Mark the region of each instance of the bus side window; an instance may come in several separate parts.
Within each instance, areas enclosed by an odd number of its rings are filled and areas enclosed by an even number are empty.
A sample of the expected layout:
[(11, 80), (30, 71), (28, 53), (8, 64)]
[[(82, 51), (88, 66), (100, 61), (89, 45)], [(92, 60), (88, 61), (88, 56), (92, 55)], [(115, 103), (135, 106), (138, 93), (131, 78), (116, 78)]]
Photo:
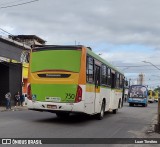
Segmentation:
[(107, 85), (107, 69), (106, 65), (102, 65), (101, 74), (101, 84), (103, 85)]
[(87, 63), (86, 68), (86, 81), (90, 83), (93, 83), (94, 81), (94, 59), (92, 57), (88, 56), (87, 57), (87, 61), (86, 65)]
[(151, 96), (151, 91), (148, 91), (148, 96)]
[(120, 88), (120, 74), (118, 73), (116, 73), (116, 88)]
[(123, 87), (124, 83), (125, 85), (125, 86), (129, 86), (127, 85), (128, 84), (123, 82), (125, 82), (123, 77), (124, 76), (120, 75), (120, 88), (124, 88)]
[(116, 80), (115, 73), (111, 73), (111, 88), (115, 88), (116, 82)]
[(108, 75), (107, 73), (108, 76), (107, 81), (107, 85), (111, 86), (111, 70), (112, 69), (108, 68)]
[(100, 86), (100, 66), (95, 65), (95, 85), (96, 87)]

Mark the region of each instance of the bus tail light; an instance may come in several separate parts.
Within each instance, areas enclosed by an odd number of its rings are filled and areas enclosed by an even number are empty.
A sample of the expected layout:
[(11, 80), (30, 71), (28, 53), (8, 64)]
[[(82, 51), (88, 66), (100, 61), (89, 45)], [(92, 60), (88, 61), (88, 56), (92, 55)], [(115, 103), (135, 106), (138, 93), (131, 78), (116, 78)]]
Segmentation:
[(32, 100), (32, 94), (31, 89), (31, 85), (29, 84), (27, 88), (27, 96), (29, 100)]
[(81, 101), (82, 99), (82, 89), (78, 84), (77, 91), (75, 102), (77, 103)]

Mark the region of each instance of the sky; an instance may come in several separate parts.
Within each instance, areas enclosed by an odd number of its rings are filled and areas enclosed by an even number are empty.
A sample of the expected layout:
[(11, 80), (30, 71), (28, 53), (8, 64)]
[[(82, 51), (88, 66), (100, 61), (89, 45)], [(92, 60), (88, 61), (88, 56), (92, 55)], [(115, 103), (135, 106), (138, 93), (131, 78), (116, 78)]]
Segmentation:
[[(131, 79), (131, 84), (136, 84), (136, 79), (141, 72), (145, 75), (145, 84), (152, 88), (160, 86), (160, 68), (160, 57), (160, 16), (160, 0), (34, 0), (0, 0), (0, 28), (1, 28), (14, 35), (36, 35), (47, 41), (47, 44), (70, 45), (81, 45), (90, 46), (95, 53), (100, 54), (100, 56), (115, 66), (119, 68), (124, 72), (127, 79)], [(5, 35), (7, 34), (0, 30), (0, 35)], [(27, 4), (11, 7), (14, 5), (21, 4), (25, 3)], [(148, 63), (141, 62), (146, 60)]]

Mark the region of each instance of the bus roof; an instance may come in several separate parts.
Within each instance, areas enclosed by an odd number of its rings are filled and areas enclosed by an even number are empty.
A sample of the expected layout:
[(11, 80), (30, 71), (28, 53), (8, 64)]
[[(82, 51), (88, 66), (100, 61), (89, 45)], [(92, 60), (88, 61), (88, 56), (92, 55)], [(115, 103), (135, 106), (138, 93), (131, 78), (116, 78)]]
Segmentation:
[(105, 64), (112, 69), (124, 75), (124, 73), (120, 70), (114, 66), (112, 65), (108, 62), (102, 58), (98, 55), (93, 52), (90, 47), (86, 47), (82, 45), (39, 45), (41, 46), (37, 46), (32, 49), (32, 52), (38, 51), (53, 50), (62, 50), (66, 49), (66, 50), (68, 49), (73, 50), (71, 49), (75, 50), (79, 50), (83, 48), (86, 48), (87, 49), (87, 53), (92, 56), (96, 59)]
[(74, 49), (72, 50), (78, 49), (82, 49), (82, 46), (80, 45), (74, 45), (76, 46), (72, 45), (40, 45), (35, 47), (32, 49), (33, 53), (35, 51), (39, 51), (52, 50), (60, 50), (63, 49), (61, 50), (67, 49), (65, 50), (70, 49)]

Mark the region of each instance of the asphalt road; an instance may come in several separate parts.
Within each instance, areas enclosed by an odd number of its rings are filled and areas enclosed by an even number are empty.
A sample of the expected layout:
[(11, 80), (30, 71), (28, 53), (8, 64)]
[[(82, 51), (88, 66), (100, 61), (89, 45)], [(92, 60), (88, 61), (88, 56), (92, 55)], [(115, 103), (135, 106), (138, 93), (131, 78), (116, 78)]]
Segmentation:
[(58, 119), (54, 113), (42, 112), (36, 112), (28, 110), (20, 111), (12, 111), (0, 112), (0, 138), (8, 137), (9, 138), (19, 138), (17, 137), (26, 138), (83, 138), (126, 138), (143, 137), (141, 133), (144, 133), (151, 123), (153, 119), (157, 113), (157, 103), (149, 104), (148, 107), (143, 107), (139, 106), (135, 107), (129, 107), (127, 103), (125, 103), (123, 108), (119, 110), (117, 114), (106, 113), (103, 120), (97, 120), (93, 117), (84, 115), (73, 115), (66, 119)]

